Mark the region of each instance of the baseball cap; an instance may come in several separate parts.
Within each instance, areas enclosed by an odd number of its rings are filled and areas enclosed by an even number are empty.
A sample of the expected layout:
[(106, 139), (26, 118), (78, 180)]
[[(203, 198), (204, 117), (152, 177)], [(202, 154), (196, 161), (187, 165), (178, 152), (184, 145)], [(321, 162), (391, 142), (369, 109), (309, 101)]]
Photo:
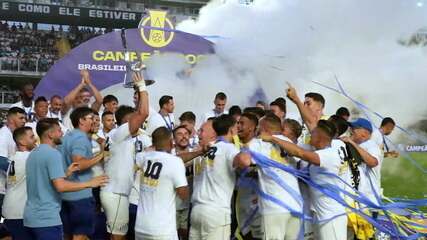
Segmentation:
[(352, 129), (353, 128), (363, 128), (367, 130), (368, 130), (371, 134), (373, 130), (372, 125), (369, 120), (368, 120), (364, 118), (359, 118), (354, 121), (349, 123)]

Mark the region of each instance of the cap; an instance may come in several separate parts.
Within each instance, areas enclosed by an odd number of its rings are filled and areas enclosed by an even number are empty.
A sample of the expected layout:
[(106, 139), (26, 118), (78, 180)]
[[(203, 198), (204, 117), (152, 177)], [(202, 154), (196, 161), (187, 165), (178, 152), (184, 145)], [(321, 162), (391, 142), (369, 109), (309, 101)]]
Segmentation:
[(368, 130), (371, 134), (373, 130), (371, 122), (368, 120), (363, 118), (359, 118), (354, 121), (349, 123), (352, 129), (353, 128), (363, 128), (367, 130)]

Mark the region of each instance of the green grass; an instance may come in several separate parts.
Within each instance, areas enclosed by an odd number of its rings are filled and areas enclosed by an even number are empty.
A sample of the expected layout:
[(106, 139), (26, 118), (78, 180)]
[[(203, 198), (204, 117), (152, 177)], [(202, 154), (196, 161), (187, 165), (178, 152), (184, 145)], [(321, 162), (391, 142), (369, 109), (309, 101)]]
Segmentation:
[[(402, 158), (385, 158), (382, 167), (382, 186), (384, 189), (384, 195), (389, 197), (416, 199), (427, 198), (427, 174), (423, 172), (418, 168), (412, 164), (411, 160)], [(424, 169), (427, 169), (427, 153), (411, 153), (412, 158), (416, 160)]]

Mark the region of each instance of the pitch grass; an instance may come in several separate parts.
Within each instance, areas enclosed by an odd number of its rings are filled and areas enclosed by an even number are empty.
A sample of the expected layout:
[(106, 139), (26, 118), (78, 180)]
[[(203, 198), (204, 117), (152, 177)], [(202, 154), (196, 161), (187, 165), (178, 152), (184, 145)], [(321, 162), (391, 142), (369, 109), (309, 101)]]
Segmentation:
[[(386, 158), (383, 163), (382, 170), (382, 186), (384, 190), (384, 195), (388, 197), (418, 199), (427, 198), (427, 173), (422, 172), (420, 169), (413, 165), (411, 161), (402, 157), (397, 158)], [(418, 162), (426, 171), (427, 169), (427, 153), (411, 153), (412, 158)], [(427, 206), (422, 209), (427, 213)]]

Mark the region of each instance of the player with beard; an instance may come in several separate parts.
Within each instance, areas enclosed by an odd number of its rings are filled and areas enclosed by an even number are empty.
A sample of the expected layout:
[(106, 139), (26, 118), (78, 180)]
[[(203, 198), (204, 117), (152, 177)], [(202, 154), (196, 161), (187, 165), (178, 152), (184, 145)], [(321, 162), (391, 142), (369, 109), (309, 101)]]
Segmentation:
[(2, 210), (3, 210), (2, 215), (5, 219), (4, 223), (11, 235), (13, 239), (31, 239), (23, 224), (23, 216), (25, 204), (27, 197), (25, 170), (26, 162), (30, 153), (36, 146), (36, 139), (31, 127), (22, 127), (17, 129), (13, 133), (13, 139), (15, 140), (17, 147), (16, 153), (10, 158), (10, 162), (8, 170), (7, 179), (6, 192)]
[(194, 164), (195, 166), (192, 201), (192, 205), (190, 239), (221, 240), (226, 240), (230, 239), (231, 231), (231, 202), (236, 178), (233, 163), (234, 159), (239, 152), (232, 142), (233, 136), (236, 134), (237, 128), (236, 122), (232, 116), (225, 114), (214, 119), (212, 125), (215, 132), (218, 137), (215, 143), (211, 145), (206, 155), (199, 158)]
[(56, 148), (61, 142), (62, 132), (57, 119), (53, 119), (45, 118), (38, 122), (36, 129), (41, 140), (41, 144), (31, 152), (26, 163), (26, 173), (27, 199), (24, 211), (24, 225), (28, 230), (32, 237), (31, 239), (42, 240), (48, 239), (51, 240), (63, 240), (63, 232), (60, 214), (61, 204), (61, 198), (60, 193), (74, 191), (78, 191), (104, 185), (108, 181), (108, 177), (104, 176), (100, 176), (86, 181), (77, 182), (65, 180), (75, 172), (80, 170), (80, 163), (74, 163), (69, 166), (65, 174), (63, 164), (61, 153)]
[[(190, 203), (189, 199), (184, 201), (177, 197), (176, 200), (177, 220), (177, 224), (178, 234), (179, 238), (183, 240), (188, 239), (188, 217), (189, 213)], [(190, 148), (189, 140), (191, 132), (187, 128), (186, 126), (179, 126), (174, 129), (173, 133), (174, 141), (174, 148), (172, 152), (175, 156), (176, 155), (193, 151), (191, 147)], [(186, 172), (187, 180), (191, 179), (191, 174), (192, 162), (188, 162), (186, 165)]]
[[(258, 204), (258, 199), (257, 195), (253, 189), (245, 187), (239, 187), (236, 199), (236, 212), (238, 223), (238, 227), (237, 231), (240, 231), (244, 239), (262, 239), (264, 234), (262, 228), (261, 216), (258, 211), (254, 216), (253, 219), (249, 224), (250, 225), (242, 229), (253, 212), (257, 208)], [(238, 122), (238, 136), (240, 140), (240, 144), (242, 148), (247, 148), (254, 151), (257, 151), (261, 148), (262, 142), (261, 140), (256, 138), (256, 134), (258, 123), (258, 118), (254, 114), (245, 112), (241, 116)]]
[(148, 99), (148, 94), (143, 76), (136, 72), (133, 76), (134, 84), (137, 90), (135, 94), (137, 102), (136, 109), (129, 106), (121, 105), (115, 113), (118, 126), (111, 135), (110, 159), (104, 165), (105, 172), (110, 177), (110, 182), (105, 187), (101, 189), (101, 202), (106, 214), (107, 220), (107, 231), (112, 234), (112, 239), (126, 239), (126, 235), (128, 231), (128, 226), (132, 225), (129, 221), (130, 196), (135, 182), (137, 155), (149, 146), (142, 138), (140, 128), (147, 118), (149, 110)]

